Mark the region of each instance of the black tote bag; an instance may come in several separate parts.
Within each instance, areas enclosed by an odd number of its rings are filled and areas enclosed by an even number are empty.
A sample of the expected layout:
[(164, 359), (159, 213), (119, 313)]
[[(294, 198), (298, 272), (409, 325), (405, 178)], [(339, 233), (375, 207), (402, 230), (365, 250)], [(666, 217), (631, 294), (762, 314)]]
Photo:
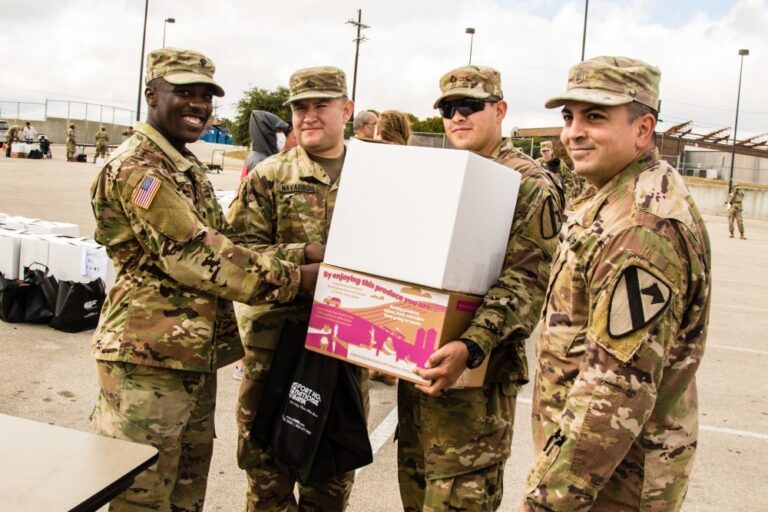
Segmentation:
[(78, 332), (95, 328), (98, 323), (100, 312), (105, 299), (105, 287), (103, 281), (98, 278), (90, 282), (83, 283), (68, 281), (60, 281), (54, 311), (53, 317), (50, 323), (51, 327), (66, 332)]
[(325, 481), (342, 473), (359, 468), (372, 462), (372, 451), (368, 436), (359, 383), (359, 370), (353, 365), (304, 349), (307, 325), (287, 322), (278, 344), (262, 398), (251, 429), (251, 437), (262, 444), (282, 467), (302, 484), (311, 484)]

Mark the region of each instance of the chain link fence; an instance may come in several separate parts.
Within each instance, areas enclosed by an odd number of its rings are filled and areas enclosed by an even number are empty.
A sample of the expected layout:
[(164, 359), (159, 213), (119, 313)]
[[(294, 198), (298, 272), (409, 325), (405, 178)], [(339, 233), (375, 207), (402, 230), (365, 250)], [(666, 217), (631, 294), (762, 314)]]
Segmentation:
[(136, 111), (114, 106), (94, 103), (65, 100), (53, 100), (47, 99), (43, 102), (10, 101), (0, 100), (0, 119), (13, 120), (45, 121), (50, 117), (72, 120), (80, 120), (121, 125), (131, 125)]

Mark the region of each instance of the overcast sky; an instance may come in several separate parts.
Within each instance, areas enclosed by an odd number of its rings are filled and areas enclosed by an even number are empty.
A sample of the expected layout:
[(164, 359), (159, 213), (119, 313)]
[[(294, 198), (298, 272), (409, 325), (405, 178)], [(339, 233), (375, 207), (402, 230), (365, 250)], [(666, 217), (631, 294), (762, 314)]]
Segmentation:
[[(511, 108), (503, 127), (560, 126), (560, 113), (543, 109), (543, 101), (565, 89), (568, 68), (580, 59), (585, 0), (370, 0), (321, 2), (314, 0), (150, 0), (147, 30), (147, 52), (162, 45), (164, 18), (173, 17), (177, 23), (167, 26), (166, 45), (200, 50), (216, 62), (216, 77), (228, 93), (219, 102), (221, 115), (232, 116), (236, 102), (249, 87), (273, 88), (285, 84), (294, 69), (317, 65), (336, 65), (347, 72), (351, 94), (354, 59), (354, 28), (344, 23), (362, 7), (366, 41), (361, 45), (357, 89), (357, 108), (398, 109), (423, 117), (437, 114), (431, 107), (438, 93), (438, 79), (445, 71), (468, 62), (470, 39), (464, 28), (475, 27), (472, 63), (494, 66), (501, 71), (505, 96)], [(748, 48), (752, 54), (745, 58), (739, 121), (739, 138), (768, 131), (768, 0), (612, 0), (590, 1), (585, 56), (622, 55), (640, 58), (661, 68), (662, 118), (666, 125), (693, 119), (699, 133), (733, 125), (739, 73), (739, 48)], [(85, 101), (135, 110), (138, 91), (144, 0), (38, 0), (31, 2), (0, 0), (0, 47), (4, 49), (0, 77), (0, 106), (4, 118), (17, 107), (7, 101), (43, 102), (46, 98)], [(49, 114), (66, 115), (63, 103), (49, 103)], [(24, 105), (21, 115), (40, 115), (34, 106)], [(77, 105), (72, 106), (71, 116), (82, 115)], [(98, 109), (90, 108), (89, 117), (98, 116)], [(106, 122), (112, 113), (102, 112)]]

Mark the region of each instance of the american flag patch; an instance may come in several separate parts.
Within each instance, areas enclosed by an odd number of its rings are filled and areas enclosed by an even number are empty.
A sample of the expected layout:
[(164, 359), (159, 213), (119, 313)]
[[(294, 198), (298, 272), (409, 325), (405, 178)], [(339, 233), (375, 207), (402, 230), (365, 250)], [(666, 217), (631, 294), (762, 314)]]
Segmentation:
[(132, 202), (136, 205), (147, 210), (149, 208), (157, 193), (161, 185), (161, 181), (151, 176), (146, 176), (138, 187), (134, 191), (132, 195)]

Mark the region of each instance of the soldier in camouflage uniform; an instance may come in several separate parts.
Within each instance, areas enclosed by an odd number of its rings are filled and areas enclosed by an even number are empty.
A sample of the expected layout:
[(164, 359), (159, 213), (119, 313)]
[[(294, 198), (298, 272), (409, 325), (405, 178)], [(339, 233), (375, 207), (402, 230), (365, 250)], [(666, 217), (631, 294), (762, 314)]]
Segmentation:
[(76, 142), (75, 139), (75, 128), (74, 124), (70, 124), (66, 134), (66, 158), (68, 162), (74, 161), (75, 149)]
[(698, 417), (695, 375), (703, 354), (710, 306), (710, 250), (708, 234), (699, 211), (679, 174), (659, 157), (654, 138), (659, 102), (659, 70), (641, 61), (623, 57), (595, 57), (570, 69), (567, 92), (546, 102), (546, 108), (563, 107), (564, 128), (560, 138), (572, 156), (576, 171), (592, 183), (579, 199), (562, 232), (540, 325), (533, 405), (533, 420), (535, 464), (528, 477), (523, 511), (679, 511), (686, 492), (697, 443)]
[(18, 134), (21, 128), (17, 125), (13, 125), (9, 127), (6, 133), (6, 158), (11, 156), (12, 143), (18, 139)]
[(741, 240), (746, 240), (744, 233), (744, 226), (742, 217), (744, 193), (736, 184), (728, 196), (726, 203), (728, 204), (728, 222), (730, 238), (734, 238), (734, 221), (735, 221), (739, 231)]
[[(507, 110), (502, 91), (499, 71), (489, 67), (467, 66), (449, 72), (440, 79), (441, 94), (434, 106), (440, 110), (450, 142), (457, 148), (471, 150), (521, 173), (521, 181), (503, 269), (498, 281), (488, 291), (470, 326), (460, 339), (446, 344), (430, 357), (428, 370), (419, 370), (421, 377), (432, 381), (430, 386), (417, 386), (401, 380), (398, 391), (398, 466), (400, 491), (404, 509), (409, 512), (456, 510), (471, 512), (496, 510), (501, 504), (504, 465), (510, 454), (516, 396), (520, 386), (527, 381), (527, 365), (524, 344), (536, 324), (541, 308), (562, 218), (561, 193), (549, 174), (508, 142), (502, 142), (501, 124)], [(479, 388), (449, 389), (464, 369), (478, 367), (487, 356), (489, 364), (484, 386)]]
[(109, 141), (109, 136), (104, 126), (101, 126), (99, 131), (94, 136), (96, 144), (94, 159), (94, 164), (98, 157), (106, 158), (107, 154), (107, 145)]
[(552, 141), (543, 141), (540, 147), (541, 157), (535, 161), (543, 168), (549, 171), (557, 180), (559, 179), (562, 183), (565, 195), (565, 199), (569, 206), (572, 202), (582, 192), (582, 179), (571, 170), (563, 159), (555, 156), (553, 145)]
[(121, 145), (101, 170), (91, 188), (92, 205), (97, 225), (94, 239), (106, 246), (117, 272), (116, 285), (109, 291), (93, 341), (100, 392), (91, 420), (95, 430), (102, 435), (149, 444), (160, 450), (159, 462), (138, 476), (130, 488), (111, 503), (111, 511), (202, 511), (213, 444), (217, 368), (234, 362), (243, 355), (231, 300), (254, 304), (267, 300), (290, 304), (300, 289), (313, 291), (318, 265), (308, 268), (235, 245), (225, 234), (228, 228), (203, 164), (184, 146), (198, 138), (212, 112), (212, 96), (225, 93), (213, 79), (214, 63), (197, 52), (167, 48), (149, 53), (145, 94), (149, 110), (147, 123), (138, 123), (135, 135)]
[[(343, 129), (353, 110), (353, 103), (347, 99), (346, 77), (342, 70), (332, 67), (316, 67), (296, 71), (290, 78), (288, 103), (292, 110), (292, 123), (299, 145), (270, 157), (259, 163), (243, 182), (226, 215), (227, 221), (249, 247), (297, 263), (322, 261), (345, 153)], [(291, 510), (332, 512), (345, 510), (354, 480), (354, 472), (345, 473), (322, 483), (299, 487), (297, 504), (293, 493), (295, 481), (287, 472), (280, 468), (260, 443), (250, 438), (250, 429), (265, 387), (278, 341), (284, 336), (305, 336), (312, 301), (310, 296), (288, 303), (268, 307), (238, 307), (238, 316), (245, 352), (243, 362), (245, 370), (240, 386), (237, 420), (239, 430), (238, 449), (238, 465), (247, 472), (246, 511), (286, 511)], [(367, 379), (362, 371), (364, 402), (367, 402)]]

